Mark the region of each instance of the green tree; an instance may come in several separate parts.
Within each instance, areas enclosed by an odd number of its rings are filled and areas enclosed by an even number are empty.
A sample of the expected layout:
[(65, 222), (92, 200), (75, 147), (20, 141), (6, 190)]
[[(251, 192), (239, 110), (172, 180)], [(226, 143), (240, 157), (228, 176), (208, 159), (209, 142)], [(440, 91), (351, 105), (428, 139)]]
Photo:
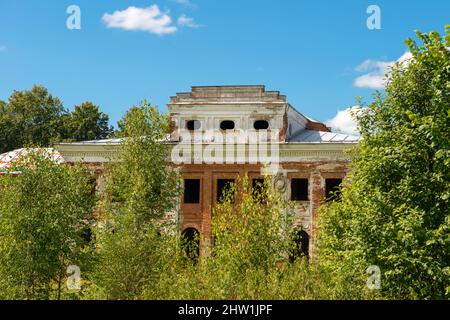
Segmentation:
[(57, 299), (68, 293), (65, 283), (67, 267), (75, 264), (84, 272), (86, 268), (90, 250), (83, 233), (93, 220), (94, 208), (94, 198), (92, 194), (91, 176), (87, 170), (77, 166), (71, 166), (58, 164), (48, 158), (46, 153), (37, 149), (22, 159), (13, 171), (21, 174), (5, 174), (0, 176), (0, 297), (4, 299)]
[(331, 290), (330, 279), (316, 264), (309, 264), (306, 258), (299, 259), (293, 262), (289, 259), (293, 244), (293, 212), (291, 204), (286, 201), (283, 196), (272, 187), (270, 179), (266, 179), (264, 187), (255, 193), (247, 178), (244, 179), (224, 193), (224, 201), (216, 206), (213, 211), (212, 229), (214, 237), (213, 244), (199, 260), (191, 261), (188, 252), (181, 256), (173, 248), (165, 257), (161, 275), (152, 291), (147, 293), (146, 298), (155, 299), (251, 299), (321, 299), (333, 297)]
[(7, 112), (6, 108), (7, 106), (6, 102), (0, 100), (0, 153), (6, 152), (11, 144), (11, 134), (13, 134), (12, 125), (11, 118), (10, 120), (7, 116)]
[(450, 299), (450, 95), (450, 25), (446, 30), (445, 40), (436, 32), (425, 34), (417, 32), (420, 44), (411, 39), (407, 40), (413, 59), (395, 65), (389, 75), (385, 94), (378, 93), (371, 104), (357, 113), (362, 140), (352, 154), (352, 168), (342, 193), (342, 202), (325, 206), (321, 212), (319, 248), (320, 260), (346, 283), (354, 285), (355, 291), (366, 291), (366, 267), (376, 264), (381, 270), (381, 292), (383, 297), (406, 299)]
[(139, 117), (139, 113), (141, 113), (140, 107), (136, 106), (132, 106), (121, 119), (117, 122), (118, 128), (117, 132), (116, 130), (116, 135), (122, 137), (132, 134), (128, 132), (127, 127), (130, 127), (126, 124), (130, 122), (132, 118)]
[(51, 146), (54, 142), (65, 141), (76, 141), (100, 139), (108, 138), (113, 133), (113, 128), (108, 125), (109, 117), (99, 110), (98, 106), (93, 105), (91, 102), (86, 102), (79, 106), (75, 106), (74, 112), (69, 112), (58, 98), (51, 95), (46, 88), (39, 86), (34, 86), (31, 90), (19, 91), (14, 91), (7, 102), (0, 102), (0, 153), (31, 145), (45, 147)]
[(49, 146), (54, 142), (62, 139), (64, 131), (63, 119), (68, 113), (58, 98), (51, 95), (46, 88), (39, 86), (34, 86), (30, 91), (14, 91), (6, 104), (0, 105), (0, 152), (9, 151), (26, 145)]
[(177, 207), (180, 188), (179, 176), (174, 168), (169, 164), (171, 147), (166, 141), (169, 130), (169, 123), (167, 115), (159, 113), (157, 109), (145, 101), (138, 107), (133, 107), (126, 114), (122, 122), (124, 126), (119, 136), (123, 139), (119, 149), (119, 160), (111, 165), (108, 171), (107, 178), (108, 185), (107, 189), (113, 200), (121, 203), (121, 207), (134, 214), (138, 224), (152, 223), (156, 220), (163, 218), (166, 213)]
[(205, 262), (213, 269), (216, 276), (214, 280), (214, 287), (216, 294), (223, 291), (221, 298), (236, 299), (259, 299), (265, 296), (270, 296), (270, 282), (280, 275), (277, 265), (287, 263), (291, 246), (292, 215), (288, 203), (284, 200), (283, 196), (274, 190), (269, 179), (266, 179), (264, 185), (254, 190), (248, 178), (244, 177), (240, 183), (225, 194), (224, 201), (214, 208), (212, 226), (214, 241), (211, 258)]
[(109, 116), (98, 110), (100, 108), (90, 102), (85, 102), (77, 107), (76, 105), (74, 110), (66, 120), (66, 127), (68, 140), (83, 141), (105, 139), (109, 137), (113, 132), (113, 128), (109, 126)]
[[(98, 241), (97, 246), (99, 261), (95, 272), (92, 276), (93, 284), (91, 290), (95, 297), (106, 297), (112, 299), (133, 299), (142, 298), (144, 292), (157, 283), (156, 279), (164, 274), (160, 267), (167, 250), (165, 244), (176, 227), (172, 219), (176, 217), (176, 211), (180, 193), (180, 180), (177, 171), (169, 165), (170, 146), (163, 143), (168, 133), (168, 118), (145, 101), (139, 107), (135, 107), (125, 115), (123, 122), (122, 141), (116, 161), (107, 168), (106, 179), (106, 190), (101, 206), (101, 221), (96, 233)], [(167, 214), (171, 213), (175, 214), (172, 218)]]

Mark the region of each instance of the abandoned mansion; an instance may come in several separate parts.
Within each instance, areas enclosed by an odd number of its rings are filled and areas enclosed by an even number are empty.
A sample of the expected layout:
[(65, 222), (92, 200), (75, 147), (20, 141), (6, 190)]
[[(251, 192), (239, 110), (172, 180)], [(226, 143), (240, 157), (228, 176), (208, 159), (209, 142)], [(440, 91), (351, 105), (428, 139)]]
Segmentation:
[[(190, 234), (201, 234), (204, 239), (211, 239), (211, 219), (212, 209), (221, 196), (223, 190), (229, 183), (236, 182), (239, 177), (247, 176), (252, 184), (262, 181), (266, 175), (271, 175), (275, 187), (295, 203), (295, 223), (302, 231), (303, 251), (308, 255), (314, 237), (317, 218), (317, 209), (340, 184), (348, 169), (349, 160), (342, 151), (358, 142), (359, 137), (332, 132), (327, 126), (304, 115), (288, 103), (285, 96), (276, 91), (266, 91), (263, 85), (252, 86), (205, 86), (193, 87), (191, 92), (179, 93), (172, 97), (168, 105), (171, 122), (171, 132), (169, 142), (172, 146), (171, 161), (180, 167), (184, 185), (184, 194), (181, 198), (177, 218), (181, 226), (181, 231)], [(54, 147), (65, 162), (81, 162), (96, 169), (98, 184), (102, 183), (102, 172), (104, 164), (114, 157), (120, 143), (119, 139), (58, 143)]]

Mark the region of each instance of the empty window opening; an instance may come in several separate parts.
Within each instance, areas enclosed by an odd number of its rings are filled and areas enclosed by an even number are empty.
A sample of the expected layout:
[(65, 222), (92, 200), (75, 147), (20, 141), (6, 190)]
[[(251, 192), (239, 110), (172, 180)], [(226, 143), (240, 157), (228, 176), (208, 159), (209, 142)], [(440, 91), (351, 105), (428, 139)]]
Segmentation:
[(308, 179), (292, 179), (291, 182), (291, 201), (307, 201), (309, 200), (308, 191), (308, 183), (309, 185)]
[(340, 187), (342, 183), (343, 179), (326, 179), (326, 188), (325, 193), (327, 202), (332, 201), (339, 201), (341, 196), (341, 191)]
[(232, 202), (234, 201), (234, 196), (235, 195), (231, 194), (233, 185), (234, 185), (235, 181), (234, 179), (218, 179), (217, 182), (217, 200), (219, 203), (228, 200)]
[(266, 198), (265, 200), (266, 193), (265, 195), (265, 180), (263, 179), (253, 179), (252, 182), (252, 189), (253, 197), (261, 202), (265, 202)]
[(149, 192), (152, 198), (161, 196), (162, 192), (162, 187), (160, 183), (156, 182), (156, 183), (152, 185)]
[(308, 233), (303, 230), (297, 230), (294, 232), (293, 239), (293, 246), (291, 251), (290, 258), (291, 263), (295, 262), (295, 261), (304, 257), (307, 259), (309, 258), (309, 237)]
[(91, 242), (93, 238), (93, 234), (91, 228), (87, 226), (81, 230), (81, 236), (85, 243), (89, 243)]
[(198, 130), (201, 128), (201, 122), (197, 120), (190, 120), (186, 122), (186, 126), (187, 130), (193, 131)]
[(97, 177), (93, 177), (89, 180), (90, 190), (90, 194), (91, 196), (95, 196), (97, 193), (98, 188), (97, 183)]
[(235, 129), (235, 125), (234, 121), (229, 120), (225, 120), (220, 123), (220, 129), (223, 130), (233, 130)]
[(269, 122), (265, 120), (259, 120), (254, 122), (254, 129), (257, 130), (267, 130), (269, 127)]
[(200, 179), (185, 179), (184, 182), (184, 203), (189, 204), (195, 204), (200, 203)]
[(197, 261), (200, 254), (200, 233), (194, 228), (188, 228), (183, 231), (182, 236), (182, 244), (185, 253), (188, 258), (194, 261)]

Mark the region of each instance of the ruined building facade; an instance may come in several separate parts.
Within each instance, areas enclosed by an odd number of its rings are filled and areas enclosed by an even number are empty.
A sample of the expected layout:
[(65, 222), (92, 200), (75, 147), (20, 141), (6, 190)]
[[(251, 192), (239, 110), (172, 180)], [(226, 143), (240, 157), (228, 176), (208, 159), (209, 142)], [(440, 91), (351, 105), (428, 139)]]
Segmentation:
[[(198, 232), (207, 240), (211, 238), (211, 221), (212, 209), (229, 182), (237, 182), (238, 177), (248, 176), (251, 183), (259, 182), (267, 175), (272, 176), (272, 180), (276, 188), (285, 194), (286, 198), (295, 202), (296, 225), (303, 230), (303, 249), (306, 253), (310, 251), (315, 232), (317, 217), (317, 209), (330, 193), (334, 191), (347, 173), (349, 161), (342, 151), (358, 142), (358, 137), (331, 132), (324, 124), (307, 117), (290, 105), (284, 96), (276, 91), (266, 91), (264, 86), (217, 86), (193, 87), (191, 92), (177, 94), (171, 98), (168, 105), (172, 130), (169, 141), (173, 145), (171, 161), (180, 166), (184, 185), (184, 195), (180, 198), (179, 215), (182, 232), (192, 234)], [(114, 155), (120, 140), (107, 140), (57, 144), (55, 147), (68, 163), (80, 161), (98, 169)]]

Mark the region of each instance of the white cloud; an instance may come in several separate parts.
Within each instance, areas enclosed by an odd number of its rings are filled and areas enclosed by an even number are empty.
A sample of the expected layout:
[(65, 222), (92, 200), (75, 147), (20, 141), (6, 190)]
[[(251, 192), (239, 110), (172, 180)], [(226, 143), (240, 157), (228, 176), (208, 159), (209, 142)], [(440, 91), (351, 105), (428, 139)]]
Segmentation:
[(354, 106), (346, 109), (347, 110), (339, 110), (335, 116), (331, 119), (325, 122), (327, 126), (332, 128), (333, 131), (351, 135), (358, 135), (357, 124), (352, 114), (362, 109), (358, 106)]
[(172, 24), (172, 18), (166, 13), (162, 13), (157, 5), (152, 5), (146, 8), (139, 8), (131, 6), (122, 11), (116, 11), (112, 14), (106, 13), (103, 15), (102, 19), (108, 28), (117, 28), (132, 31), (143, 31), (159, 35), (171, 34), (177, 32), (177, 27)]
[(386, 78), (385, 77), (384, 72), (378, 72), (374, 73), (371, 73), (360, 76), (354, 80), (354, 86), (358, 87), (359, 88), (380, 89), (384, 89), (385, 85)]
[(182, 14), (178, 19), (177, 23), (179, 24), (177, 25), (184, 26), (193, 28), (197, 28), (201, 26), (195, 22), (193, 18), (189, 17), (184, 14)]
[(410, 52), (406, 52), (396, 61), (401, 62), (403, 62), (408, 61), (413, 58), (412, 53)]
[(355, 79), (354, 84), (358, 88), (381, 89), (385, 88), (386, 80), (386, 75), (389, 71), (389, 68), (393, 66), (397, 62), (406, 62), (412, 58), (412, 54), (409, 52), (405, 52), (399, 59), (395, 61), (386, 61), (366, 60), (356, 68), (356, 71), (361, 72), (366, 72), (366, 74), (360, 76)]

